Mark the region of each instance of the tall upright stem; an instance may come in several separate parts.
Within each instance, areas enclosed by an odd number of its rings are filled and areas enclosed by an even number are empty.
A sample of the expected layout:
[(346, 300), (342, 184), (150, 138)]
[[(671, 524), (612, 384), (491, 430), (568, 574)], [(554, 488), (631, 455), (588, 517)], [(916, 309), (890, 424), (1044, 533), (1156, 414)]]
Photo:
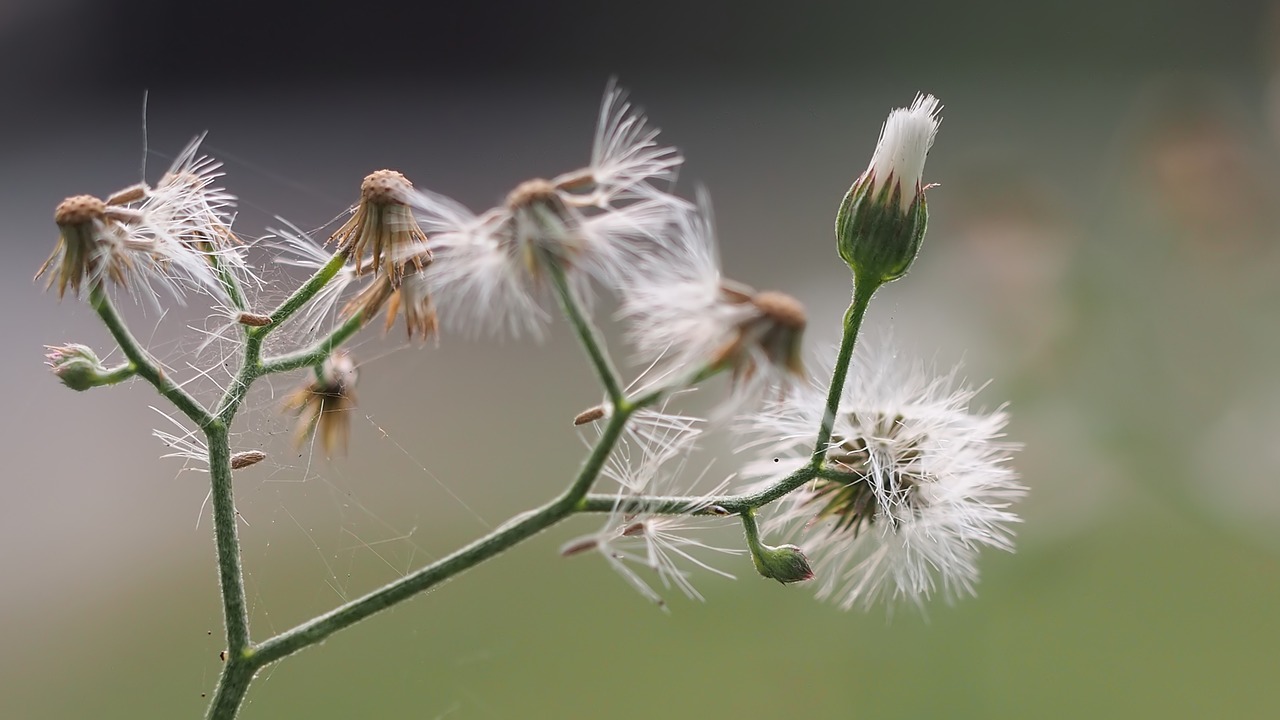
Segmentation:
[(217, 558), (225, 624), (228, 656), (232, 658), (241, 658), (250, 646), (249, 620), (243, 580), (232, 479), (231, 457), (227, 427), (216, 420), (206, 432), (209, 451), (209, 465)]
[(844, 316), (843, 334), (830, 385), (824, 413), (813, 452), (812, 464), (816, 468), (821, 468), (829, 445), (856, 342), (865, 313), (872, 297), (881, 283), (867, 280), (863, 278), (855, 278), (852, 301)]

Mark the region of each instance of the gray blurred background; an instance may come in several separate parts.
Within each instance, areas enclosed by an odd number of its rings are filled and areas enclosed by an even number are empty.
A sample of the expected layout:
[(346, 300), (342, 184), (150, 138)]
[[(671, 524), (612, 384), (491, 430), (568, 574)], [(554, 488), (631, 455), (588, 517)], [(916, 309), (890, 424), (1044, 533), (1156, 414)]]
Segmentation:
[[(1031, 489), (1016, 555), (986, 554), (978, 598), (898, 612), (847, 613), (756, 577), (743, 557), (723, 564), (740, 578), (698, 577), (706, 605), (672, 595), (669, 615), (650, 607), (596, 558), (558, 558), (560, 542), (597, 527), (597, 518), (575, 519), (442, 587), (270, 669), (254, 687), (243, 717), (587, 718), (854, 717), (1275, 717), (1280, 706), (1275, 648), (1280, 645), (1280, 423), (1277, 142), (1280, 137), (1280, 7), (1264, 2), (919, 2), (375, 3), (320, 10), (316, 3), (0, 1), (0, 204), (5, 342), (0, 540), (0, 718), (199, 717), (217, 676), (221, 630), (210, 526), (200, 515), (208, 478), (161, 456), (159, 398), (141, 383), (75, 395), (42, 368), (42, 345), (76, 340), (109, 352), (110, 339), (83, 304), (44, 293), (30, 279), (55, 242), (52, 207), (67, 194), (105, 194), (141, 179), (145, 91), (150, 181), (201, 130), (243, 204), (237, 229), (257, 236), (280, 214), (305, 228), (322, 227), (354, 200), (363, 174), (385, 166), (481, 209), (521, 180), (584, 164), (605, 80), (615, 74), (688, 159), (680, 185), (711, 188), (729, 274), (794, 294), (810, 307), (812, 352), (830, 351), (847, 295), (847, 271), (836, 258), (831, 228), (838, 199), (867, 162), (885, 113), (923, 89), (943, 99), (945, 121), (927, 169), (933, 223), (913, 274), (885, 290), (871, 309), (872, 338), (886, 336), (945, 367), (961, 359), (988, 407), (1011, 402), (1011, 438), (1027, 445), (1016, 462)], [(583, 453), (567, 419), (599, 398), (588, 368), (560, 326), (546, 345), (442, 339), (439, 347), (411, 348), (369, 331), (355, 345), (364, 370), (350, 456), (331, 462), (289, 449), (277, 397), (294, 379), (261, 388), (235, 430), (238, 449), (268, 448), (270, 461), (236, 477), (255, 636), (281, 630), (443, 554), (561, 489)], [(174, 371), (190, 376), (189, 362), (218, 378), (218, 345), (196, 355), (204, 308), (156, 315), (129, 307), (135, 329)], [(734, 438), (721, 436), (713, 475), (732, 472)]]

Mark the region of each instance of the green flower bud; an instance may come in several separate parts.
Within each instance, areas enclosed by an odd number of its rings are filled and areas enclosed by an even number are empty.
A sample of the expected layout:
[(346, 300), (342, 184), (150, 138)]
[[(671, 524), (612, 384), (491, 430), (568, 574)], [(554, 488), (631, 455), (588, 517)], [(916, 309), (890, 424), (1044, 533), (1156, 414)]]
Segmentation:
[(879, 285), (896, 279), (906, 274), (919, 251), (927, 227), (927, 208), (922, 178), (924, 163), (940, 122), (937, 115), (940, 105), (934, 96), (918, 95), (911, 107), (894, 110), (886, 121), (870, 165), (853, 184), (841, 203), (836, 220), (836, 235), (839, 254), (859, 280)]
[(77, 344), (70, 344), (63, 346), (47, 346), (47, 363), (54, 373), (65, 386), (77, 391), (82, 391), (113, 382), (111, 374), (92, 350), (85, 346)]
[(752, 549), (752, 555), (755, 566), (760, 575), (787, 584), (809, 580), (815, 576), (806, 556), (800, 548), (794, 545), (787, 544), (775, 547), (760, 545)]

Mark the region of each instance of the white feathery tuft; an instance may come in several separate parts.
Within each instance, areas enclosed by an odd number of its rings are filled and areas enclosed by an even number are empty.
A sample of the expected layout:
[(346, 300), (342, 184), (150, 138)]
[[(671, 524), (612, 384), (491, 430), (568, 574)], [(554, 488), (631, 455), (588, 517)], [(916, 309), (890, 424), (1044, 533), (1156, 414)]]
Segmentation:
[[(1007, 461), (1017, 446), (1002, 439), (1007, 413), (974, 411), (970, 406), (977, 390), (958, 384), (955, 371), (936, 377), (920, 364), (902, 363), (892, 352), (866, 352), (860, 345), (841, 399), (826, 466), (861, 478), (854, 482), (817, 479), (782, 499), (767, 528), (800, 538), (820, 580), (818, 597), (835, 599), (842, 608), (868, 607), (879, 601), (908, 600), (919, 605), (937, 592), (949, 599), (973, 594), (978, 575), (977, 554), (982, 547), (1013, 550), (1011, 525), (1020, 521), (1010, 508), (1026, 491)], [(757, 439), (748, 445), (760, 455), (743, 473), (766, 483), (808, 461), (825, 407), (825, 388), (800, 386), (774, 405), (743, 419), (743, 427)], [(830, 491), (842, 487), (862, 498), (833, 511)]]
[(880, 184), (891, 180), (898, 184), (900, 195), (900, 207), (905, 211), (914, 200), (922, 182), (923, 172), (928, 153), (935, 139), (941, 120), (938, 114), (942, 107), (938, 99), (929, 94), (918, 94), (910, 107), (892, 110), (884, 124), (875, 150), (867, 171), (874, 178), (873, 195), (879, 190)]

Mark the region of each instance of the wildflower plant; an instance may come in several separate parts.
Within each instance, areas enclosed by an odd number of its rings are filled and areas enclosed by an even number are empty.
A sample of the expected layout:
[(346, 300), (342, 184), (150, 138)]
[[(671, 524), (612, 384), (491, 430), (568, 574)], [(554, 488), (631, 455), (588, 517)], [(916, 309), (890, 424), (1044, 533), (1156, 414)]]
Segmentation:
[[(1012, 549), (1013, 504), (1024, 491), (1008, 462), (1004, 412), (971, 409), (975, 391), (882, 348), (854, 352), (863, 318), (878, 288), (905, 275), (920, 249), (928, 220), (922, 171), (939, 124), (937, 100), (927, 95), (889, 115), (867, 170), (854, 182), (836, 213), (836, 245), (855, 282), (833, 365), (818, 371), (802, 362), (807, 310), (789, 294), (752, 288), (722, 276), (708, 195), (688, 201), (672, 185), (682, 159), (612, 83), (606, 93), (586, 167), (520, 183), (499, 206), (477, 213), (388, 169), (368, 174), (348, 218), (325, 243), (292, 226), (250, 243), (232, 232), (235, 198), (220, 187), (219, 164), (200, 154), (198, 137), (154, 187), (140, 183), (102, 199), (81, 194), (56, 208), (57, 246), (37, 274), (49, 288), (87, 300), (118, 344), (124, 360), (109, 368), (89, 346), (71, 343), (48, 348), (47, 361), (59, 381), (78, 392), (141, 377), (196, 428), (162, 411), (166, 427), (155, 432), (174, 456), (208, 476), (226, 640), (225, 663), (207, 716), (234, 718), (260, 670), (475, 566), (575, 514), (599, 514), (602, 526), (560, 548), (563, 556), (602, 558), (646, 598), (662, 606), (669, 589), (702, 599), (694, 583), (699, 573), (729, 574), (746, 553), (760, 575), (784, 584), (809, 583), (845, 608), (973, 593), (980, 548)], [(279, 409), (296, 417), (295, 440), (334, 454), (345, 451), (356, 402), (357, 363), (344, 346), (382, 312), (388, 329), (403, 317), (409, 338), (486, 334), (541, 337), (556, 308), (571, 327), (603, 387), (604, 402), (572, 420), (590, 447), (575, 478), (553, 498), (457, 550), (309, 621), (264, 639), (251, 633), (237, 533), (234, 480), (266, 457), (262, 450), (233, 448), (231, 430), (254, 381), (284, 373), (306, 373)], [(239, 350), (231, 382), (209, 403), (196, 397), (137, 340), (116, 305), (121, 297), (150, 308), (199, 298), (232, 320), (220, 335)], [(706, 432), (727, 427), (746, 434), (746, 463), (726, 476), (690, 468), (690, 452)], [(618, 371), (593, 318), (593, 296), (601, 291), (613, 294), (640, 373), (629, 381)], [(269, 306), (255, 261), (263, 248), (311, 275), (279, 303)], [(720, 409), (704, 420), (677, 410), (686, 395), (720, 374), (730, 381)], [(745, 547), (719, 547), (701, 538), (703, 529), (740, 521)], [(296, 348), (268, 353), (267, 340), (282, 329)], [(710, 476), (713, 489), (696, 490)]]

